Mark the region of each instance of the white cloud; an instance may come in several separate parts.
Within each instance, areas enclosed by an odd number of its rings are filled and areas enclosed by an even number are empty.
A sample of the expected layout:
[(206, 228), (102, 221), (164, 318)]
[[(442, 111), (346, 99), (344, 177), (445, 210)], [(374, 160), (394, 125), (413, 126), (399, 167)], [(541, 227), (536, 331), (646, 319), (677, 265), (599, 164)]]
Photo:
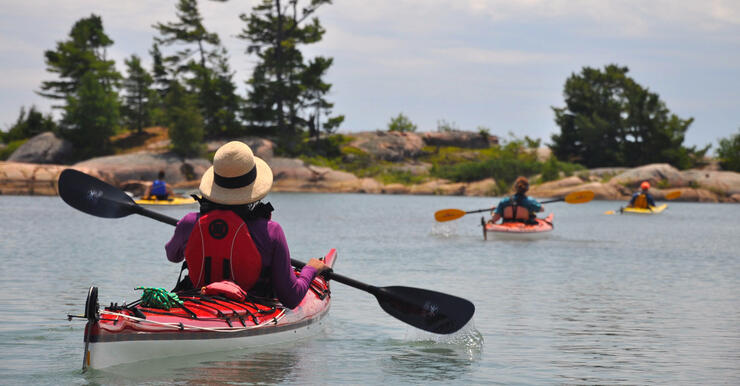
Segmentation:
[(551, 54), (532, 52), (509, 50), (504, 50), (484, 49), (473, 47), (454, 47), (434, 50), (439, 57), (445, 57), (461, 63), (467, 63), (489, 65), (516, 65), (537, 63), (542, 64), (561, 60), (563, 56), (556, 54)]

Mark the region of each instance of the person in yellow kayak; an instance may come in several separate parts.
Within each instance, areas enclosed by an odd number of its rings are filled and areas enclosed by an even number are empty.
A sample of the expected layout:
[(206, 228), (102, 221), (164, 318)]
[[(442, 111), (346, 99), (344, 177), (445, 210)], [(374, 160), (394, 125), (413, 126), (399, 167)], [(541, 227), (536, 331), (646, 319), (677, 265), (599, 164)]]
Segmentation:
[(500, 201), (497, 206), (492, 212), (493, 217), (488, 223), (494, 223), (503, 218), (503, 222), (522, 222), (530, 224), (536, 224), (536, 213), (544, 211), (544, 207), (537, 201), (525, 195), (529, 188), (529, 183), (526, 177), (521, 176), (516, 179), (514, 186), (515, 194)]
[(649, 209), (656, 206), (653, 196), (649, 193), (650, 185), (649, 181), (643, 181), (640, 187), (642, 190), (633, 194), (629, 203), (627, 207), (646, 209)]
[(165, 177), (165, 173), (163, 170), (159, 170), (157, 179), (148, 186), (143, 197), (147, 199), (167, 200), (169, 197), (173, 196), (173, 192), (169, 184), (166, 183), (164, 179)]
[(172, 238), (165, 246), (167, 258), (174, 263), (186, 260), (189, 279), (183, 289), (190, 287), (199, 288), (225, 281), (237, 284), (243, 291), (260, 296), (277, 297), (285, 307), (294, 308), (302, 301), (314, 277), (330, 268), (314, 257), (302, 268), (298, 276), (294, 272), (285, 235), (280, 225), (271, 219), (272, 205), (261, 201), (271, 189), (273, 177), (270, 167), (261, 159), (255, 156), (249, 146), (240, 141), (232, 141), (220, 147), (215, 153), (213, 164), (202, 176), (199, 188), (202, 197), (198, 199), (201, 211), (186, 214), (177, 224)]

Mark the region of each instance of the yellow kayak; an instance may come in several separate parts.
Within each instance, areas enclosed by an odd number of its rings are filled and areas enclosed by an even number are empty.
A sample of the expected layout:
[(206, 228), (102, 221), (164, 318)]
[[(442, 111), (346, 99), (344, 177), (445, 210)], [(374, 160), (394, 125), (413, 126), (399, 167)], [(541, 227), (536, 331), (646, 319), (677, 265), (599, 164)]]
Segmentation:
[(165, 200), (151, 199), (144, 199), (142, 198), (135, 200), (135, 203), (141, 205), (188, 205), (197, 203), (192, 197), (171, 197)]
[(655, 214), (660, 213), (667, 208), (667, 204), (663, 204), (658, 206), (651, 206), (650, 209), (642, 208), (638, 208), (626, 207), (622, 209), (622, 213), (639, 214)]

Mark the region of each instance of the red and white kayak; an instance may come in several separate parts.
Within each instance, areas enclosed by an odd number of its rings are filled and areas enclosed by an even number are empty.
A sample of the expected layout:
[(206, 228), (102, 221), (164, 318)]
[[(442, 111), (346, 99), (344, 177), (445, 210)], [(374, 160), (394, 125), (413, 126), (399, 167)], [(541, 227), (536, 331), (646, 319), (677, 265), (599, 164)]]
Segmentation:
[[(219, 296), (207, 296), (199, 294), (197, 290), (177, 292), (182, 305), (168, 310), (143, 307), (138, 301), (128, 305), (112, 305), (99, 311), (97, 303), (97, 287), (92, 287), (89, 292), (86, 307), (85, 347), (83, 368), (103, 368), (119, 364), (160, 358), (257, 347), (277, 344), (302, 338), (313, 334), (321, 329), (330, 305), (331, 296), (328, 282), (321, 277), (316, 277), (301, 303), (294, 309), (285, 308), (275, 299), (247, 297), (243, 302), (232, 300)], [(336, 250), (332, 249), (324, 258), (324, 263), (332, 267), (336, 258)]]
[(522, 222), (509, 222), (497, 224), (484, 223), (484, 236), (493, 236), (498, 239), (521, 240), (535, 240), (549, 237), (550, 233), (553, 229), (553, 214), (549, 214), (545, 219), (536, 218), (537, 224), (526, 224)]

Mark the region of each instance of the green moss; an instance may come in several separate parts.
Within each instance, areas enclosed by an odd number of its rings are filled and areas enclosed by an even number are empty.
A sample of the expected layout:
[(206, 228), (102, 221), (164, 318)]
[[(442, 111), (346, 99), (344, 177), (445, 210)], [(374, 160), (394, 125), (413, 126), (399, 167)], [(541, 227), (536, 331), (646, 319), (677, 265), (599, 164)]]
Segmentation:
[(424, 176), (416, 175), (412, 173), (407, 171), (389, 170), (385, 170), (374, 177), (379, 181), (385, 184), (398, 183), (405, 185), (410, 185), (419, 184), (425, 182), (427, 178)]
[(0, 160), (7, 160), (10, 156), (16, 150), (22, 145), (27, 142), (28, 139), (18, 139), (20, 140), (15, 140), (8, 143), (8, 145), (4, 148), (0, 149)]

